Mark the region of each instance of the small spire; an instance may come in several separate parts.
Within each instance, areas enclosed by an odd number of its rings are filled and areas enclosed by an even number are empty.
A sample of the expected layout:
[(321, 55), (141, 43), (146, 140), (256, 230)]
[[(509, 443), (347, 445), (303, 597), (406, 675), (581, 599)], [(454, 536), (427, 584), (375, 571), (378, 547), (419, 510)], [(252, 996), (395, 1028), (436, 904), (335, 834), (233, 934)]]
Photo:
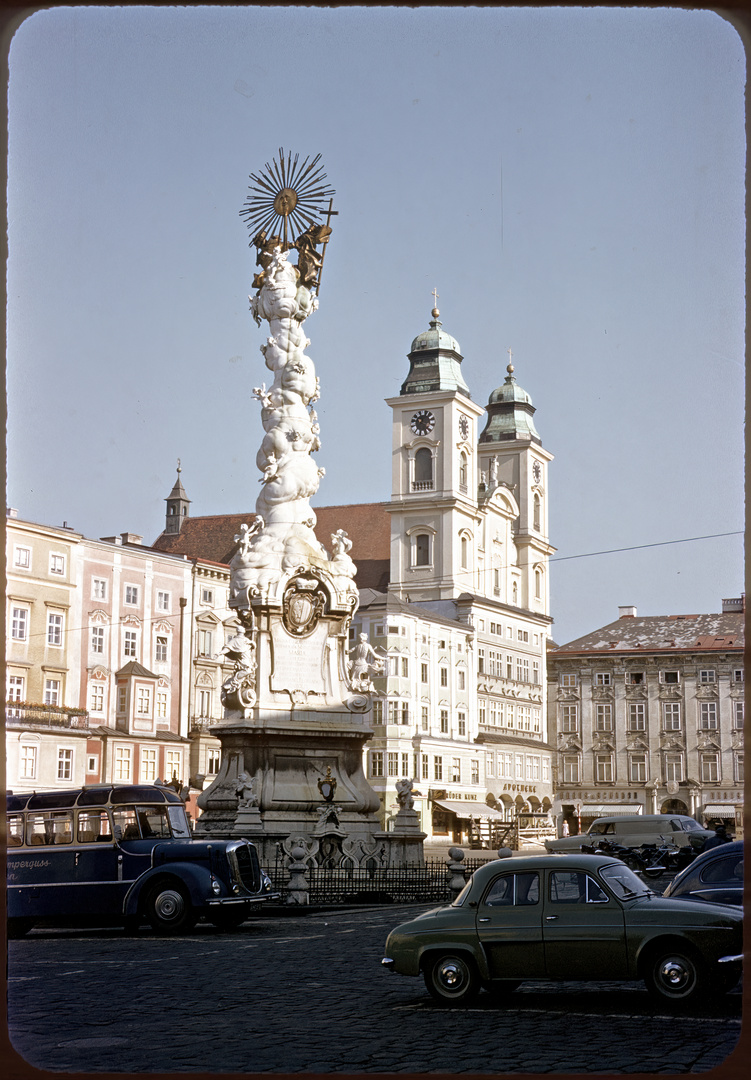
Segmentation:
[(437, 302), (439, 295), (435, 287), (432, 292), (434, 299), (434, 306), (431, 313), (434, 319), (438, 319), (440, 312), (437, 306)]
[(181, 472), (181, 460), (179, 457), (177, 460), (177, 470), (178, 476)]

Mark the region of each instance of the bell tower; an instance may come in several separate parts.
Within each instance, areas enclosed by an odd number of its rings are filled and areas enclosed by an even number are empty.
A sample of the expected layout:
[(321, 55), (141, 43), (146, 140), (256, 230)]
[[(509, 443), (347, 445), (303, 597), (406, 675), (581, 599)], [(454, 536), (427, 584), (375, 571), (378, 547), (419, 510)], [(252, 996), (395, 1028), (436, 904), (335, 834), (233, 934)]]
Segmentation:
[(504, 383), (491, 393), (487, 408), (487, 420), (478, 442), (478, 457), (482, 480), (489, 488), (503, 483), (513, 494), (519, 512), (513, 524), (513, 538), (516, 549), (518, 572), (516, 595), (507, 598), (512, 604), (542, 615), (549, 615), (548, 560), (555, 549), (548, 542), (548, 465), (554, 456), (544, 449), (533, 419), (535, 411), (530, 395), (518, 385), (514, 376), (514, 366), (509, 362)]
[(477, 423), (484, 410), (473, 402), (461, 369), (463, 359), (458, 342), (443, 329), (438, 308), (434, 306), (428, 329), (414, 339), (408, 356), (410, 367), (398, 397), (386, 399), (393, 412), (392, 430), (391, 563), (392, 591), (415, 602), (451, 599), (471, 589), (474, 540), (477, 511)]
[(165, 530), (165, 534), (176, 534), (180, 532), (183, 522), (189, 515), (190, 500), (188, 499), (180, 478), (181, 470), (180, 459), (178, 459), (177, 468), (177, 477), (170, 495), (165, 500), (167, 504)]

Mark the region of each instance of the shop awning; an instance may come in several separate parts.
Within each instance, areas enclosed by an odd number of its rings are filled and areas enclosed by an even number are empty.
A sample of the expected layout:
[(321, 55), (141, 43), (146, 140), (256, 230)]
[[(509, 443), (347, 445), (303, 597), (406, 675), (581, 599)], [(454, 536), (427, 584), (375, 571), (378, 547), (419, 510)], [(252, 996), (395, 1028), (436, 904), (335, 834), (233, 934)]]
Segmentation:
[(725, 803), (723, 804), (709, 804), (704, 806), (703, 811), (704, 816), (709, 817), (728, 817), (735, 818), (736, 805), (731, 803)]
[(582, 816), (596, 816), (598, 817), (624, 815), (632, 815), (641, 813), (643, 808), (641, 804), (629, 804), (619, 803), (617, 804), (605, 805), (583, 804), (580, 812)]
[(477, 818), (492, 818), (505, 820), (504, 814), (495, 808), (483, 803), (466, 800), (434, 800), (434, 805), (454, 813), (457, 817), (466, 819), (470, 817)]

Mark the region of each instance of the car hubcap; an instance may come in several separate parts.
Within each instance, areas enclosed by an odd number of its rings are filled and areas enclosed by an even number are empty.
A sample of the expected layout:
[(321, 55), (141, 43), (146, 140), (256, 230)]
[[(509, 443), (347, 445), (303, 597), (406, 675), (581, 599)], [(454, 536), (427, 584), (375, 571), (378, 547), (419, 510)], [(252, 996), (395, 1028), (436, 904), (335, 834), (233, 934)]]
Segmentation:
[(685, 989), (689, 983), (691, 978), (691, 973), (690, 969), (684, 962), (674, 959), (670, 959), (663, 962), (660, 968), (660, 974), (663, 982), (671, 991), (679, 991)]
[(171, 921), (179, 917), (182, 913), (184, 908), (184, 902), (182, 897), (177, 891), (167, 891), (162, 893), (157, 897), (155, 905), (155, 910), (160, 919), (167, 921)]
[(438, 978), (439, 982), (444, 989), (451, 991), (455, 991), (459, 989), (465, 981), (464, 967), (456, 962), (451, 961), (443, 964), (439, 967)]

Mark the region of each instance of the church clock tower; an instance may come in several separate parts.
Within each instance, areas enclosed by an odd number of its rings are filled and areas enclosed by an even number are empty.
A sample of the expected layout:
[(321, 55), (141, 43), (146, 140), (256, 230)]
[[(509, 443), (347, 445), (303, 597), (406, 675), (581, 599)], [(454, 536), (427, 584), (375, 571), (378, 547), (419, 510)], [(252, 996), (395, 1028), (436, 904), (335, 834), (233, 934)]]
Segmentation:
[(472, 590), (477, 509), (478, 472), (477, 445), (478, 422), (484, 410), (473, 402), (461, 370), (462, 357), (458, 341), (444, 330), (435, 306), (428, 329), (414, 338), (408, 357), (411, 366), (398, 397), (386, 399), (393, 412), (391, 526), (391, 591), (414, 602), (452, 599)]

